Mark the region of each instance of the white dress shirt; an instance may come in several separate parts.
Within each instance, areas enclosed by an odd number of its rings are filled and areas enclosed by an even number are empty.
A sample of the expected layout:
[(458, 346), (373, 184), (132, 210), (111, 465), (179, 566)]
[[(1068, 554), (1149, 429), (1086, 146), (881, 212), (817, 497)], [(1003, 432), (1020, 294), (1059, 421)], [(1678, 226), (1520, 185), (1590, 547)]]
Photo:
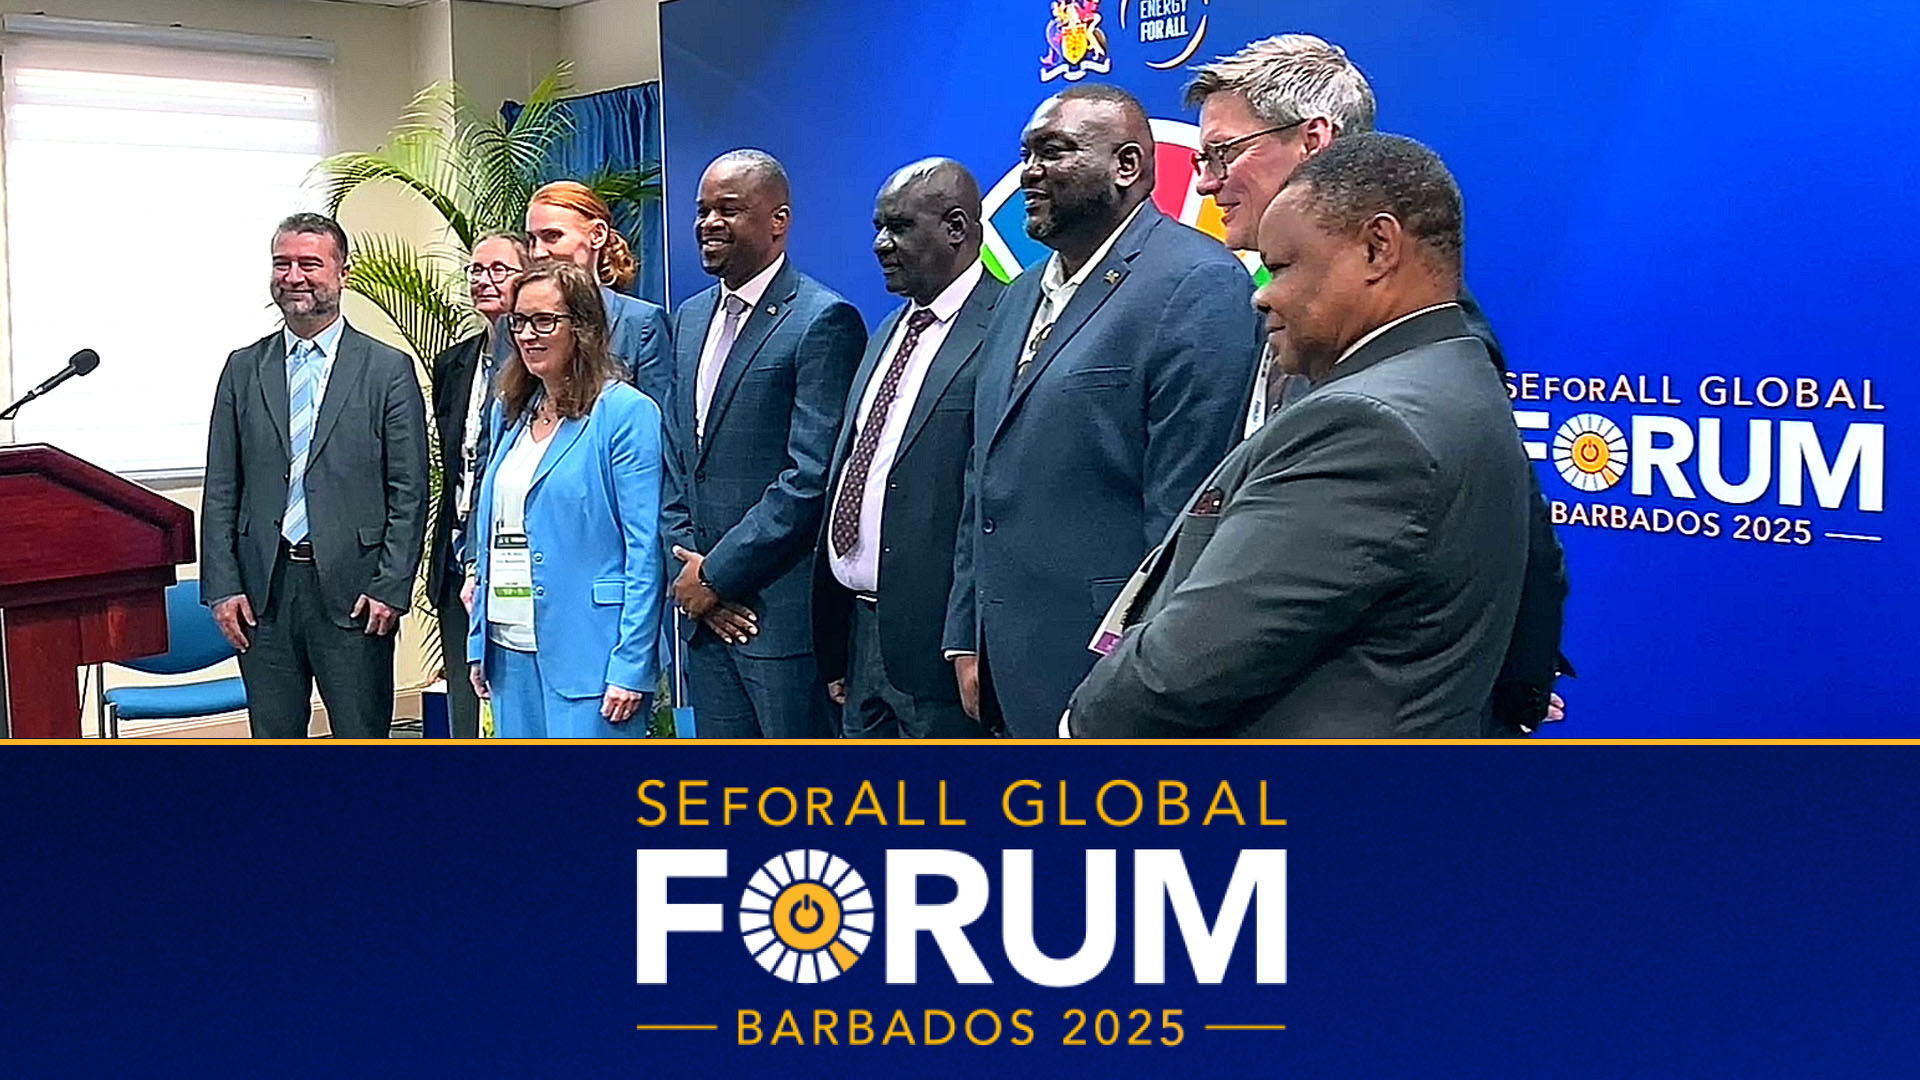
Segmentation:
[(1071, 278), (1066, 278), (1060, 255), (1056, 252), (1049, 257), (1040, 281), (1042, 297), (1027, 337), (1027, 352), (1037, 352), (1038, 337), (1055, 322), (1084, 282), (1107, 257), (1120, 235), (1135, 221), (1151, 200), (1146, 200), (1136, 207), (1104, 241)]
[(727, 295), (737, 295), (747, 303), (740, 315), (736, 335), (742, 330), (773, 280), (785, 263), (786, 258), (783, 253), (775, 261), (736, 290), (729, 290), (724, 285), (705, 336), (697, 372), (696, 403), (696, 431), (703, 436), (708, 408), (727, 358), (716, 353), (725, 323)]
[(318, 348), (321, 354), (321, 365), (315, 400), (316, 415), (319, 407), (324, 401), (332, 369), (338, 354), (339, 343), (345, 327), (344, 318), (336, 315), (335, 320), (327, 327), (310, 339), (302, 339), (290, 329), (283, 329), (283, 340), (285, 355), (288, 359), (288, 388), (291, 395), (293, 374), (290, 361), (297, 347), (303, 342), (309, 342)]
[[(494, 520), (493, 534), (525, 534), (525, 505), (535, 473), (552, 438), (552, 432), (544, 442), (533, 438), (533, 426), (530, 420), (521, 429), (519, 436), (506, 450), (495, 473), (492, 512)], [(494, 608), (490, 604), (487, 627), (489, 640), (504, 647), (523, 652), (533, 652), (538, 648), (532, 619), (522, 622), (497, 621), (493, 618)]]
[[(831, 569), (840, 583), (855, 592), (877, 593), (882, 516), (888, 479), (910, 417), (934, 360), (953, 326), (955, 318), (985, 274), (983, 264), (977, 260), (927, 305), (935, 320), (922, 331), (908, 359), (885, 420), (863, 489), (858, 537), (852, 549), (843, 557), (828, 547)], [(910, 315), (921, 308), (916, 304), (903, 314), (879, 356), (859, 403), (853, 434), (854, 443), (866, 429), (875, 398), (898, 349), (906, 335)], [(829, 516), (838, 504), (839, 494), (837, 487), (827, 505)], [(843, 469), (841, 483), (847, 482)]]

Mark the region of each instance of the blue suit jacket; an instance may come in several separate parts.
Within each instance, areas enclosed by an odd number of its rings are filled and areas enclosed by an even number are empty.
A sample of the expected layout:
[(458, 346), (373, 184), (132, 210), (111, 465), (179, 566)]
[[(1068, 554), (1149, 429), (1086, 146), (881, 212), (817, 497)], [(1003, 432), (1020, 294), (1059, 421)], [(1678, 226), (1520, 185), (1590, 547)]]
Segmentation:
[[(609, 319), (609, 353), (627, 369), (628, 380), (649, 396), (664, 415), (671, 389), (672, 373), (671, 333), (664, 307), (602, 286), (599, 291)], [(502, 366), (514, 353), (513, 335), (504, 327), (504, 319), (497, 329), (491, 362), (485, 368), (489, 380), (495, 380)], [(455, 534), (450, 545), (456, 560), (473, 560), (481, 549), (465, 534)], [(450, 407), (464, 409), (472, 373), (459, 384), (458, 395)], [(439, 382), (435, 382), (436, 410), (441, 411)], [(459, 462), (454, 459), (448, 467), (457, 469)], [(443, 424), (442, 439), (446, 441), (447, 429)], [(445, 505), (450, 509), (450, 494)], [(489, 450), (498, 443), (489, 443)], [(457, 444), (452, 452), (457, 456)]]
[[(705, 576), (722, 597), (756, 611), (761, 632), (738, 651), (750, 657), (771, 658), (811, 653), (811, 556), (824, 506), (825, 478), (852, 376), (865, 347), (866, 333), (858, 312), (842, 298), (793, 268), (789, 260), (741, 327), (714, 389), (704, 439), (696, 440), (695, 400), (700, 353), (722, 290), (715, 285), (677, 308), (673, 317), (676, 363), (668, 426), (669, 460), (663, 522), (664, 542), (706, 554)], [(694, 620), (684, 620), (682, 634), (707, 633)]]
[(1073, 690), (1098, 658), (1087, 647), (1100, 618), (1151, 546), (1157, 544), (1198, 484), (1221, 461), (1238, 437), (1258, 359), (1259, 322), (1250, 305), (1253, 284), (1246, 270), (1222, 245), (1147, 205), (1125, 230), (1066, 307), (1017, 390), (1013, 376), (1039, 303), (1042, 266), (1018, 277), (998, 306), (979, 360), (973, 449), (944, 644), (949, 649), (983, 652), (1009, 733), (1018, 737), (1051, 737)]
[(631, 382), (656, 403), (664, 413), (670, 393), (673, 374), (673, 358), (669, 322), (664, 308), (646, 300), (624, 294), (602, 286), (601, 295), (609, 316), (610, 330), (609, 351), (627, 367)]
[[(658, 684), (657, 642), (664, 595), (657, 531), (662, 477), (661, 415), (652, 401), (625, 383), (608, 383), (587, 418), (564, 420), (539, 461), (527, 499), (526, 526), (533, 565), (535, 629), (542, 671), (557, 692), (571, 698), (599, 697), (608, 685), (651, 693)], [(494, 523), (492, 509), (496, 474), (506, 451), (499, 449), (488, 463), (470, 526), (476, 553), (487, 552)], [(468, 643), (469, 661), (484, 661), (489, 559), (480, 557)], [(504, 431), (502, 404), (494, 402), (488, 416), (496, 449), (511, 446), (527, 422), (525, 417)]]

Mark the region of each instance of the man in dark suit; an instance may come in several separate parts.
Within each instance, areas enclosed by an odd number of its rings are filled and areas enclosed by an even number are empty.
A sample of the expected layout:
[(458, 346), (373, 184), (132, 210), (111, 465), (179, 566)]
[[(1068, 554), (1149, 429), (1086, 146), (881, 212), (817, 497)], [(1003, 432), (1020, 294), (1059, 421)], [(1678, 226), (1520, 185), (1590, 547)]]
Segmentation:
[[(1364, 75), (1339, 47), (1310, 34), (1286, 34), (1251, 43), (1239, 52), (1200, 66), (1186, 93), (1189, 107), (1198, 107), (1202, 148), (1195, 156), (1199, 193), (1213, 197), (1223, 212), (1229, 248), (1253, 251), (1262, 212), (1299, 164), (1325, 149), (1338, 137), (1373, 131), (1376, 112), (1374, 93)], [(1564, 555), (1534, 476), (1527, 583), (1500, 679), (1496, 682), (1487, 735), (1529, 733), (1544, 718), (1561, 719), (1561, 704), (1551, 690), (1558, 674), (1570, 670), (1560, 652), (1564, 602), (1568, 589)], [(1263, 358), (1247, 424), (1248, 435), (1305, 380), (1286, 377)], [(1495, 332), (1464, 283), (1457, 300), (1471, 332), (1485, 344), (1495, 365), (1505, 372), (1504, 356)]]
[(471, 301), (484, 329), (435, 356), (431, 366), (432, 407), (439, 443), (442, 482), (429, 545), (427, 595), (437, 610), (452, 737), (478, 737), (479, 705), (469, 680), (465, 678), (469, 608), (463, 593), (469, 576), (463, 542), (468, 513), (486, 463), (482, 458), (484, 418), (495, 367), (490, 361), (496, 353), (496, 321), (511, 311), (518, 280), (529, 264), (529, 244), (522, 234), (502, 231), (486, 235), (475, 244), (466, 273)]
[(339, 306), (348, 255), (345, 233), (330, 217), (298, 213), (281, 222), (274, 236), (271, 293), (287, 324), (284, 329), (232, 354), (219, 379), (211, 420), (202, 519), (201, 591), (221, 629), (238, 652), (255, 737), (298, 738), (308, 733), (311, 691), (317, 683), (335, 737), (386, 737), (393, 711), (393, 634), (410, 601), (425, 526), (428, 480), (424, 403), (411, 359), (345, 325)]
[(1531, 470), (1513, 425), (1504, 385), (1458, 305), (1463, 240), (1460, 193), (1439, 157), (1411, 139), (1370, 133), (1345, 137), (1300, 166), (1266, 211), (1259, 232), (1261, 257), (1273, 277), (1256, 295), (1278, 363), (1313, 387), (1238, 447), (1199, 489), (1156, 556), (1105, 620), (1096, 646), (1108, 650), (1074, 696), (1069, 725), (1075, 737), (1476, 737), (1513, 628), (1527, 561)]
[(956, 579), (945, 638), (965, 697), (977, 696), (983, 715), (1015, 737), (1052, 737), (1069, 695), (1095, 659), (1086, 646), (1102, 614), (1150, 545), (1159, 539), (1195, 486), (1226, 454), (1245, 406), (1257, 353), (1257, 322), (1248, 303), (1253, 288), (1245, 269), (1216, 241), (1177, 223), (1151, 204), (1156, 149), (1145, 112), (1132, 96), (1112, 86), (1081, 86), (1047, 99), (1031, 118), (1021, 138), (1027, 231), (1054, 251), (1046, 263), (1024, 272), (997, 306), (979, 364), (969, 500), (956, 553)]
[(874, 249), (889, 291), (909, 299), (879, 326), (855, 375), (828, 476), (829, 495), (816, 562), (814, 608), (816, 650), (832, 697), (843, 705), (841, 733), (848, 737), (967, 738), (986, 733), (961, 705), (954, 673), (941, 651), (967, 456), (971, 449), (976, 363), (993, 310), (1005, 287), (982, 266), (979, 187), (973, 175), (956, 161), (933, 158), (904, 167), (887, 180), (876, 199)]
[(678, 307), (672, 328), (676, 365), (668, 417), (668, 468), (662, 530), (681, 566), (672, 597), (687, 617), (685, 669), (699, 736), (708, 737), (824, 737), (831, 734), (828, 704), (813, 653), (811, 616), (812, 556), (820, 525), (827, 467), (866, 332), (855, 308), (790, 265), (785, 252), (790, 217), (788, 176), (776, 160), (761, 151), (740, 149), (715, 159), (701, 179), (695, 222), (702, 266), (720, 283)]

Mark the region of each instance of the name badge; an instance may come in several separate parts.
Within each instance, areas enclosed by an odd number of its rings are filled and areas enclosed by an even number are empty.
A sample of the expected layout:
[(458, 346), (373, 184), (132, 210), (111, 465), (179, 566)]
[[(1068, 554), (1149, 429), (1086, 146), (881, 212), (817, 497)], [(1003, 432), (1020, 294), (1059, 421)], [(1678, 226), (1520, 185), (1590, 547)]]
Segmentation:
[(488, 577), (490, 594), (487, 610), (488, 622), (530, 626), (533, 621), (533, 588), (528, 540), (524, 533), (498, 532), (492, 536)]

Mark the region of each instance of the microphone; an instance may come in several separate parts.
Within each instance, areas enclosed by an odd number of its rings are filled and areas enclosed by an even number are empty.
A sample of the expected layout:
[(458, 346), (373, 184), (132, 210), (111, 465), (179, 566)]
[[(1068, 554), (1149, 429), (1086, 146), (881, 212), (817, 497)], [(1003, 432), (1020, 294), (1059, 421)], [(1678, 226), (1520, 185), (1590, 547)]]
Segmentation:
[(89, 347), (73, 353), (65, 367), (28, 393), (0, 412), (0, 420), (11, 420), (25, 404), (48, 393), (72, 377), (87, 375), (97, 368), (100, 362), (99, 354)]

